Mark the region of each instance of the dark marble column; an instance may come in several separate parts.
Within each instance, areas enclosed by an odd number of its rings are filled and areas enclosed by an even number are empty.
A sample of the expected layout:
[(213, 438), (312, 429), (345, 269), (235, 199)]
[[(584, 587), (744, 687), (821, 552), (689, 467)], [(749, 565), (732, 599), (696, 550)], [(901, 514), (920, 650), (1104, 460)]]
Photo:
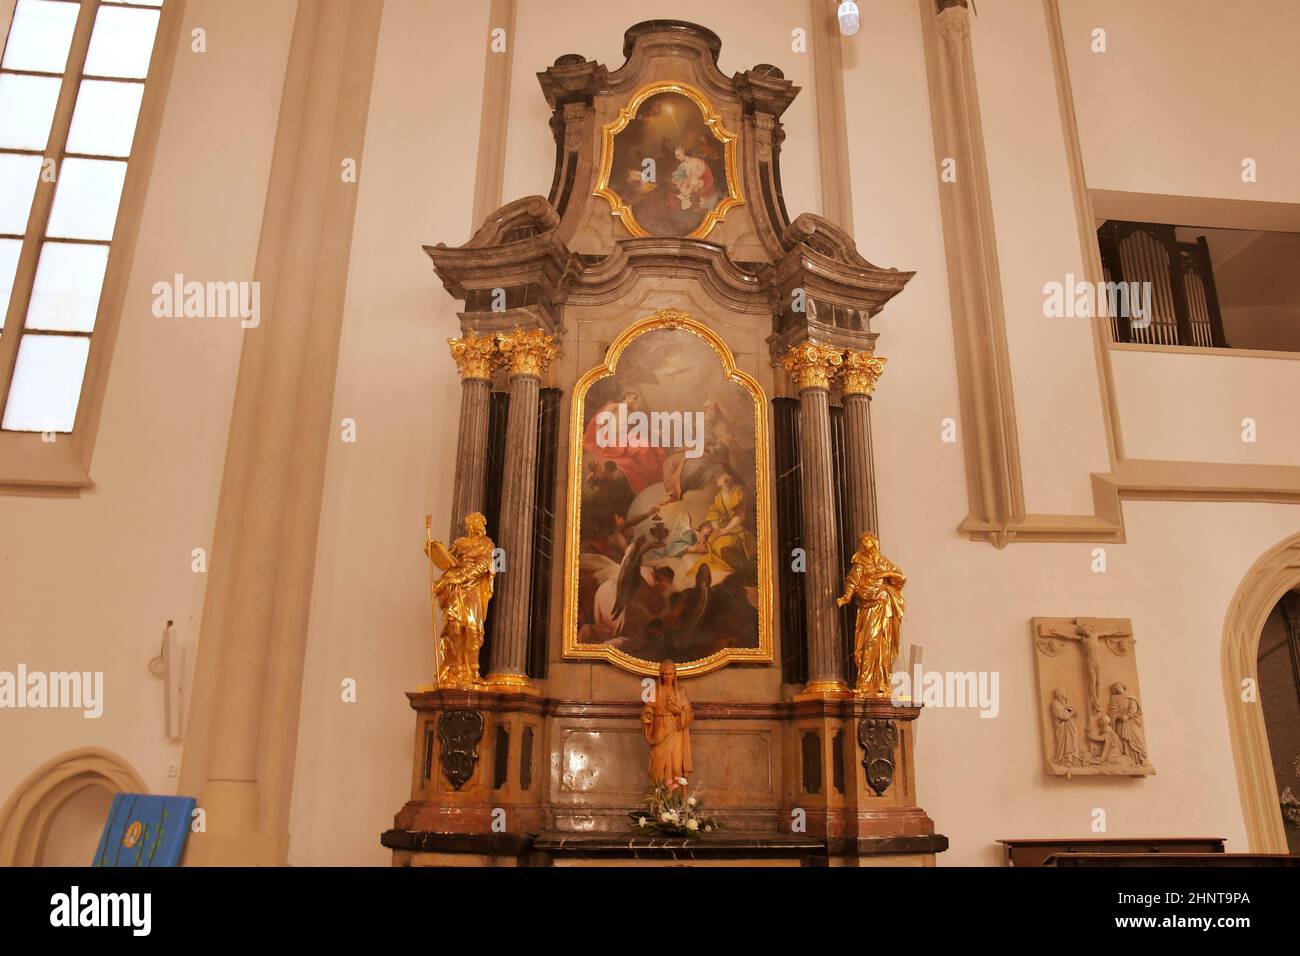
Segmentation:
[(494, 337), (468, 335), (461, 339), (449, 339), (449, 346), (462, 380), (462, 393), (451, 519), (450, 541), (464, 534), (463, 523), (467, 514), (484, 511), (487, 453), (487, 438), (492, 369), (498, 360)]
[(498, 592), (492, 612), (496, 617), (488, 681), (502, 688), (529, 686), (526, 669), (528, 643), (533, 521), (537, 452), (540, 378), (558, 350), (554, 339), (539, 329), (502, 334), (497, 337), (498, 348), (510, 366), (510, 391), (497, 544), (504, 550), (505, 567), (498, 577)]
[(840, 629), (840, 614), (835, 602), (842, 586), (836, 528), (828, 395), (831, 379), (842, 361), (841, 349), (807, 343), (793, 347), (781, 360), (798, 388), (800, 401), (800, 426), (799, 443), (802, 493), (803, 545), (806, 554), (805, 593), (808, 651), (808, 682), (804, 691), (810, 694), (847, 693)]
[(854, 540), (864, 532), (878, 533), (877, 511), (871, 424), (871, 398), (876, 382), (883, 371), (886, 360), (866, 351), (847, 350), (840, 373), (845, 419), (846, 470), (849, 481), (851, 527), (845, 530), (854, 535)]

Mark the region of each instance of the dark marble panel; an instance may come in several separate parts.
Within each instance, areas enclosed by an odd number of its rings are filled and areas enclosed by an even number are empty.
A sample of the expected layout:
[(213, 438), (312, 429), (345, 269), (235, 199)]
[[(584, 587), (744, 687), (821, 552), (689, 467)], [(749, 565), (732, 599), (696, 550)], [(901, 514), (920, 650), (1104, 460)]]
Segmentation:
[(529, 678), (546, 678), (547, 660), (547, 644), (550, 610), (551, 582), (556, 548), (555, 531), (555, 500), (558, 463), (561, 389), (545, 388), (539, 391), (538, 436), (534, 505), (529, 622), (529, 636), (526, 671)]
[(522, 734), (520, 754), (520, 788), (525, 791), (530, 789), (533, 776), (534, 731), (532, 727), (525, 727)]
[(805, 793), (812, 794), (821, 793), (823, 771), (820, 735), (814, 731), (806, 731), (801, 735), (802, 773), (802, 786)]
[(783, 681), (796, 684), (807, 683), (806, 617), (804, 605), (804, 575), (793, 570), (791, 556), (795, 548), (802, 547), (801, 477), (799, 463), (799, 403), (796, 399), (778, 398), (772, 401), (774, 435), (773, 450), (776, 473), (774, 495), (777, 519), (776, 569), (779, 592), (779, 634)]
[(510, 734), (509, 730), (504, 724), (497, 724), (495, 733), (493, 789), (498, 789), (506, 785), (508, 778)]

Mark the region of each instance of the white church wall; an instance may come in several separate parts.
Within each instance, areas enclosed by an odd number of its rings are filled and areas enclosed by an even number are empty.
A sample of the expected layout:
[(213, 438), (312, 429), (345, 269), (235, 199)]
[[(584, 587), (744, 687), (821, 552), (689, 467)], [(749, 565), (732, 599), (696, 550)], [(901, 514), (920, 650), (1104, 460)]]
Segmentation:
[[(875, 324), (889, 364), (872, 404), (882, 543), (887, 554), (910, 575), (904, 641), (923, 645), (925, 670), (998, 673), (1000, 712), (986, 719), (975, 709), (931, 709), (919, 719), (916, 755), (918, 799), (952, 842), (940, 865), (999, 863), (998, 838), (1093, 835), (1094, 810), (1103, 810), (1109, 836), (1208, 835), (1228, 837), (1230, 850), (1247, 850), (1223, 700), (1220, 658), (1224, 617), (1235, 589), (1256, 557), (1300, 526), (1300, 508), (1288, 505), (1125, 501), (1126, 544), (1105, 546), (1105, 572), (1095, 572), (1094, 544), (1014, 544), (1001, 551), (967, 541), (954, 530), (968, 508), (960, 446), (940, 441), (941, 419), (959, 417), (938, 200), (939, 182), (930, 138), (917, 4), (881, 5), (857, 41), (867, 70), (846, 73), (858, 245), (876, 262), (919, 272)], [(1043, 318), (1041, 288), (1047, 279), (1082, 269), (1040, 3), (982, 5), (972, 28), (993, 196), (1027, 502), (1031, 510), (1091, 511), (1087, 473), (1108, 470), (1091, 332), (1082, 321)], [(1044, 774), (1029, 619), (1048, 615), (1129, 617), (1133, 620), (1149, 744), (1157, 775), (1143, 780), (1060, 780)], [(1285, 407), (1279, 392), (1259, 397), (1271, 408)]]
[[(1093, 189), (1295, 203), (1300, 202), (1300, 183), (1295, 175), (1295, 158), (1300, 152), (1300, 113), (1293, 92), (1300, 84), (1300, 60), (1294, 54), (1300, 31), (1300, 7), (1291, 0), (1259, 0), (1227, 4), (1212, 0), (1061, 0), (1062, 19), (1088, 184)], [(1257, 182), (1242, 182), (1242, 160), (1256, 160)], [(1093, 29), (1105, 29), (1105, 53), (1093, 52)]]
[[(192, 571), (192, 549), (210, 549), (241, 340), (239, 319), (155, 318), (151, 286), (181, 273), (190, 281), (244, 281), (252, 278), (294, 5), (253, 0), (189, 0), (112, 363), (91, 473), (95, 486), (77, 498), (0, 497), (0, 669), (103, 672), (103, 716), (91, 720), (72, 710), (7, 710), (0, 714), (0, 795), (7, 795), (27, 774), (56, 754), (85, 745), (112, 749), (138, 770), (153, 793), (176, 792), (168, 767), (179, 764), (181, 745), (164, 739), (162, 683), (145, 669), (160, 648), (165, 622), (172, 618), (193, 662), (206, 576)], [(206, 53), (191, 53), (191, 30), (206, 30)]]
[[(456, 246), (469, 238), (488, 21), (488, 4), (387, 0), (383, 16), (358, 195), (333, 421), (355, 420), (357, 441), (332, 443), (328, 458), (304, 677), (290, 829), (291, 865), (387, 865), (392, 855), (378, 841), (409, 794), (414, 720), (403, 693), (432, 679), (432, 625), (424, 547), (424, 514), (433, 514), (433, 534), (447, 540), (461, 389), (445, 340), (459, 333), (455, 302), (443, 290), (421, 245), (443, 242)], [(343, 703), (340, 689), (345, 678), (356, 680), (356, 703)]]
[[(1300, 111), (1293, 92), (1300, 84), (1300, 61), (1294, 53), (1300, 34), (1300, 7), (1289, 0), (1254, 0), (1250, 3), (1224, 4), (1209, 0), (1061, 0), (1063, 28), (1075, 100), (1086, 179), (1090, 189), (1300, 204), (1295, 156), (1300, 155)], [(1300, 465), (1300, 424), (1284, 412), (1300, 389), (1300, 362), (1208, 353), (1199, 354), (1114, 350), (1111, 357), (1127, 457), (1279, 465)], [(1241, 441), (1244, 418), (1256, 419), (1256, 442)], [(1093, 30), (1105, 29), (1105, 52), (1094, 52)], [(1243, 182), (1243, 161), (1254, 160), (1255, 182)]]

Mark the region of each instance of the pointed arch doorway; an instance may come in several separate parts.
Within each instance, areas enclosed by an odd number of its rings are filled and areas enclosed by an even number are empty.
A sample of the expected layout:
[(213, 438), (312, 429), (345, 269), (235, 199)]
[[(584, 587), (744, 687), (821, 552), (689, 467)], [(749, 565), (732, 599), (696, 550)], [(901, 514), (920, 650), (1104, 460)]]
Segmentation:
[(142, 778), (125, 760), (109, 751), (98, 748), (80, 748), (61, 754), (39, 767), (18, 786), (0, 810), (0, 866), (36, 866), (41, 864), (53, 823), (64, 806), (89, 788), (100, 788), (110, 792), (147, 793), (148, 789)]
[[(1281, 541), (1257, 560), (1244, 577), (1232, 599), (1225, 620), (1221, 663), (1231, 742), (1250, 853), (1288, 853), (1288, 840), (1280, 803), (1278, 783), (1265, 709), (1261, 699), (1260, 640), (1280, 601), (1300, 584), (1300, 533)], [(1274, 714), (1280, 709), (1271, 705), (1268, 710)], [(1270, 696), (1270, 705), (1279, 701)]]

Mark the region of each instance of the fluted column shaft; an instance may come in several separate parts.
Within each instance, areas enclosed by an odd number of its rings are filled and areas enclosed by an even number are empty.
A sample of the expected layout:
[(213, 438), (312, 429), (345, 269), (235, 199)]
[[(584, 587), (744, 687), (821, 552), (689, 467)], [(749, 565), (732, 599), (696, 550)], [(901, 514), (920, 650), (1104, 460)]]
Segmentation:
[(883, 371), (886, 360), (867, 351), (847, 350), (841, 373), (842, 391), (845, 420), (845, 448), (849, 495), (850, 527), (844, 531), (853, 535), (854, 542), (864, 532), (878, 533), (878, 525), (871, 425), (871, 398), (876, 382)]
[(802, 501), (803, 544), (806, 562), (804, 586), (808, 652), (808, 681), (805, 689), (810, 693), (838, 693), (847, 691), (840, 628), (840, 614), (835, 602), (841, 585), (838, 539), (836, 524), (828, 395), (830, 380), (843, 359), (840, 350), (805, 343), (794, 348), (782, 360), (799, 389), (800, 407), (799, 445)]
[(452, 504), (450, 540), (454, 540), (463, 534), (464, 519), (468, 514), (485, 511), (487, 448), (492, 369), (501, 362), (494, 336), (475, 336), (471, 334), (459, 339), (449, 339), (448, 343), (462, 380), (462, 394)]
[(844, 395), (846, 471), (849, 479), (849, 507), (851, 526), (847, 531), (856, 537), (865, 532), (877, 533), (876, 499), (870, 413), (870, 395)]
[(826, 689), (845, 683), (840, 632), (840, 615), (835, 601), (840, 589), (839, 552), (834, 503), (828, 393), (826, 388), (805, 388), (800, 391), (800, 453), (802, 484), (803, 545), (806, 553), (805, 599), (809, 648), (808, 689)]
[(498, 336), (498, 347), (511, 363), (509, 404), (498, 528), (498, 545), (504, 550), (505, 566), (498, 578), (499, 590), (493, 610), (496, 615), (488, 679), (490, 683), (507, 686), (526, 686), (532, 559), (533, 517), (536, 480), (540, 379), (557, 350), (554, 340), (538, 329)]
[(451, 522), (451, 540), (462, 535), (465, 517), (471, 513), (484, 511), (488, 431), (491, 383), (482, 379), (465, 378), (462, 382), (462, 394)]

